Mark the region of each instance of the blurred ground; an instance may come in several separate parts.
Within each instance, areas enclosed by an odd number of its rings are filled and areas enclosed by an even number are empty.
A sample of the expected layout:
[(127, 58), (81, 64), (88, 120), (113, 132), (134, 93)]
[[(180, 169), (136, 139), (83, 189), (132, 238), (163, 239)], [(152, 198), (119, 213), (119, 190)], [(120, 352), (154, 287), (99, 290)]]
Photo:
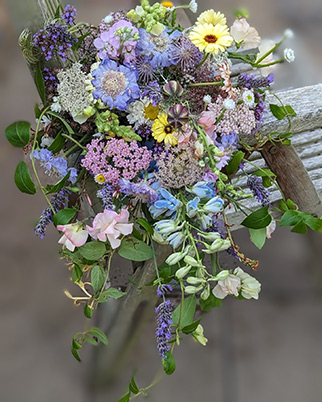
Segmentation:
[[(240, 302), (233, 299), (225, 301), (223, 307), (204, 316), (203, 323), (209, 341), (206, 349), (188, 340), (176, 350), (177, 372), (172, 376), (165, 379), (153, 390), (149, 400), (154, 402), (173, 401), (260, 402), (320, 402), (322, 398), (322, 312), (321, 237), (290, 234), (288, 230), (279, 230), (260, 253), (249, 244), (247, 231), (236, 232), (236, 239), (244, 252), (254, 258), (260, 257), (261, 267), (256, 277), (262, 282), (261, 300)], [(146, 386), (161, 366), (154, 345), (154, 322), (147, 327), (129, 365), (117, 383), (100, 396), (94, 397), (85, 384), (91, 360), (89, 354), (83, 354), (85, 360), (80, 366), (70, 354), (70, 340), (75, 333), (83, 328), (84, 322), (81, 311), (77, 311), (65, 297), (62, 290), (70, 286), (67, 269), (58, 257), (57, 233), (50, 229), (44, 241), (34, 237), (33, 226), (44, 206), (44, 199), (20, 194), (13, 182), (14, 168), (23, 156), (20, 150), (13, 149), (1, 134), (0, 139), (0, 171), (2, 184), (0, 245), (1, 275), (0, 289), (1, 331), (0, 402), (52, 402), (56, 401), (99, 402), (115, 402), (123, 393), (135, 367), (140, 366), (137, 376), (139, 385)], [(273, 0), (269, 2), (246, 0), (242, 3), (237, 0), (220, 0), (214, 4), (209, 1), (199, 1), (200, 11), (214, 6), (228, 16), (238, 6), (246, 6), (251, 12), (251, 21), (263, 37), (278, 37), (287, 28), (292, 28), (297, 36), (290, 46), (296, 50), (296, 64), (280, 67), (277, 86), (281, 88), (313, 84), (322, 81), (321, 39), (322, 35), (322, 5), (320, 0)], [(15, 120), (33, 121), (33, 107), (38, 98), (16, 41), (18, 32), (24, 27), (25, 17), (14, 8), (22, 0), (0, 0), (0, 37), (1, 131)], [(98, 23), (110, 10), (129, 7), (129, 1), (81, 0), (74, 3), (79, 9), (78, 19)]]

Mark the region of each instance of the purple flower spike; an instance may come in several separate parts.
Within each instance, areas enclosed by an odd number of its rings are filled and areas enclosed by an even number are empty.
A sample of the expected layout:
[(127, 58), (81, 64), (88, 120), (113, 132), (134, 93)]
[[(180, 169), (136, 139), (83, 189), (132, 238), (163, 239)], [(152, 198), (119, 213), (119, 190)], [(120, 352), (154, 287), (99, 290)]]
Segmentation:
[(174, 304), (168, 300), (159, 305), (155, 310), (157, 314), (157, 321), (158, 323), (156, 331), (157, 345), (158, 350), (161, 357), (166, 358), (166, 353), (170, 351), (169, 341), (172, 337), (171, 330), (170, 326), (173, 324), (171, 314), (174, 308)]

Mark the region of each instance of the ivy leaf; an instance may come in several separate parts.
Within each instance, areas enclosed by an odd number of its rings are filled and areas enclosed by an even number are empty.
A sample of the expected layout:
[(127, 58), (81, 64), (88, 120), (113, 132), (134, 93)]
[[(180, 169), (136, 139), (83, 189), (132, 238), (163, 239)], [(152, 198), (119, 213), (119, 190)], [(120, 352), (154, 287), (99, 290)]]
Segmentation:
[[(181, 316), (180, 329), (192, 324), (196, 308), (196, 297), (195, 295), (191, 295), (184, 299), (182, 306), (182, 312)], [(174, 311), (172, 314), (173, 325), (177, 326), (179, 325), (180, 313), (181, 303)]]
[(166, 358), (162, 358), (162, 362), (164, 371), (167, 375), (172, 375), (176, 368), (176, 364), (173, 355), (169, 352), (167, 352), (165, 353), (167, 357)]
[(245, 157), (245, 153), (241, 151), (237, 151), (233, 153), (232, 157), (229, 162), (229, 163), (226, 167), (226, 171), (228, 175), (231, 175), (235, 173), (238, 169), (240, 164), (244, 158)]
[(266, 206), (254, 212), (247, 217), (241, 224), (242, 225), (248, 228), (255, 229), (259, 229), (267, 227), (271, 222), (272, 221), (272, 217), (271, 216), (268, 212), (268, 207)]
[(251, 229), (250, 227), (249, 231), (251, 240), (258, 249), (260, 249), (264, 246), (266, 239), (266, 228), (256, 229)]
[(106, 248), (105, 243), (104, 243), (97, 241), (92, 241), (90, 242), (85, 244), (78, 249), (81, 255), (87, 260), (92, 261), (96, 261), (103, 257), (106, 252)]
[(21, 148), (28, 144), (30, 140), (30, 123), (23, 121), (18, 121), (8, 126), (5, 130), (5, 134), (7, 139), (12, 145), (16, 147)]
[(31, 195), (36, 193), (36, 188), (34, 182), (32, 181), (28, 166), (27, 165), (24, 161), (21, 161), (18, 165), (15, 172), (14, 180), (16, 185), (20, 191), (27, 194), (31, 194)]
[(209, 311), (216, 307), (221, 307), (222, 303), (222, 300), (215, 297), (212, 292), (211, 292), (209, 296), (206, 300), (200, 299), (199, 301), (201, 310), (204, 311), (208, 312)]
[(129, 386), (129, 389), (132, 393), (137, 394), (139, 393), (139, 389), (134, 379), (134, 377), (132, 377), (131, 382)]
[(105, 345), (109, 344), (108, 343), (108, 340), (104, 332), (100, 329), (96, 327), (94, 327), (85, 332), (95, 337), (101, 342)]
[(65, 225), (69, 223), (72, 218), (76, 215), (77, 211), (77, 209), (73, 208), (67, 208), (63, 209), (54, 214), (53, 218), (53, 222), (55, 226), (60, 225)]
[(134, 261), (145, 261), (153, 258), (153, 252), (151, 248), (144, 242), (137, 239), (132, 236), (128, 236), (123, 239), (120, 247), (117, 253), (122, 257)]
[(104, 284), (105, 278), (105, 273), (102, 267), (97, 265), (93, 267), (91, 271), (91, 283), (95, 293), (98, 293), (101, 289)]
[(40, 64), (38, 64), (37, 68), (34, 75), (34, 81), (36, 86), (41, 100), (44, 106), (45, 104), (46, 106), (46, 96), (45, 83)]
[(183, 328), (182, 327), (182, 332), (186, 334), (189, 334), (196, 330), (196, 329), (198, 326), (201, 320), (200, 318), (199, 320), (195, 321), (189, 325)]

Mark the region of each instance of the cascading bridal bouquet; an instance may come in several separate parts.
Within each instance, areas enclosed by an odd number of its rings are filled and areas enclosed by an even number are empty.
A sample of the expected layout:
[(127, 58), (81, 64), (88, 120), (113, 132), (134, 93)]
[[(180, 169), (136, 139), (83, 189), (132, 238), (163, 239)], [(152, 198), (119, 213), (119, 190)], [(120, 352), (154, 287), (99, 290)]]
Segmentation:
[[(275, 174), (268, 169), (256, 168), (251, 173), (245, 172), (252, 151), (259, 150), (268, 141), (289, 144), (291, 135), (261, 135), (261, 127), (265, 110), (265, 98), (273, 81), (272, 67), (283, 60), (294, 61), (294, 52), (285, 48), (283, 59), (274, 59), (273, 53), (292, 34), (288, 30), (277, 44), (262, 42), (257, 30), (250, 26), (242, 12), (228, 28), (226, 17), (220, 12), (209, 10), (201, 13), (193, 26), (185, 29), (177, 22), (177, 13), (181, 8), (197, 12), (197, 3), (192, 0), (189, 5), (175, 7), (170, 1), (150, 5), (147, 0), (142, 0), (141, 5), (127, 12), (117, 11), (106, 16), (98, 26), (75, 22), (76, 11), (73, 6), (59, 7), (42, 29), (33, 34), (25, 29), (20, 38), (20, 45), (33, 74), (42, 102), (35, 107), (37, 123), (34, 131), (28, 122), (17, 122), (7, 128), (6, 135), (11, 144), (22, 148), (30, 160), (30, 169), (25, 161), (20, 162), (15, 172), (15, 182), (22, 193), (33, 194), (40, 190), (48, 202), (35, 228), (36, 235), (43, 239), (48, 225), (52, 222), (60, 233), (61, 255), (67, 262), (72, 272), (72, 281), (82, 290), (83, 296), (66, 295), (78, 305), (83, 304), (85, 317), (90, 318), (101, 302), (125, 297), (127, 289), (113, 286), (110, 276), (111, 264), (114, 255), (140, 262), (152, 259), (155, 263), (155, 280), (147, 285), (155, 287), (160, 302), (156, 308), (157, 320), (157, 347), (167, 375), (175, 370), (173, 351), (183, 334), (189, 334), (204, 346), (207, 341), (199, 319), (195, 320), (196, 305), (206, 312), (219, 305), (228, 294), (240, 299), (258, 299), (261, 284), (241, 268), (222, 270), (219, 255), (222, 250), (233, 255), (242, 264), (255, 270), (259, 263), (246, 257), (234, 241), (227, 216), (229, 211), (242, 211), (246, 217), (241, 224), (249, 229), (252, 240), (260, 249), (277, 224), (294, 226), (293, 231), (299, 231), (299, 222), (315, 230), (321, 230), (322, 221), (298, 210), (292, 200), (283, 200), (279, 208), (271, 204), (269, 188), (275, 181)], [(75, 335), (72, 346), (73, 355), (80, 361), (79, 351), (85, 342), (92, 344), (107, 343), (107, 336), (98, 328), (94, 327)], [(290, 105), (270, 105), (270, 110), (279, 119), (290, 118), (296, 114)], [(157, 261), (155, 248), (169, 246), (172, 250), (164, 261)], [(254, 213), (243, 206), (242, 200), (254, 196), (258, 202), (258, 208)], [(233, 66), (237, 60), (254, 73), (234, 73)], [(181, 300), (176, 307), (170, 299), (174, 287), (181, 292)], [(129, 400), (132, 393), (142, 393), (132, 379), (129, 391), (122, 400)], [(51, 179), (50, 184), (41, 182), (39, 170), (44, 171)], [(243, 191), (238, 181), (246, 175), (249, 189)], [(281, 219), (273, 219), (271, 213), (273, 209), (284, 214)], [(205, 258), (209, 254), (212, 267), (205, 267)]]

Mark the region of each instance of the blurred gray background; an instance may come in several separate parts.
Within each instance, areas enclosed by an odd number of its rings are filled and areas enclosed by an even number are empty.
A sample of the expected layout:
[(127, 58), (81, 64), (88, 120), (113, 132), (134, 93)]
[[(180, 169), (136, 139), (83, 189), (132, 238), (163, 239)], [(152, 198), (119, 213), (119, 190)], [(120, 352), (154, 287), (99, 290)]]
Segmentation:
[[(87, 402), (115, 402), (122, 396), (135, 369), (139, 368), (136, 376), (139, 386), (147, 386), (161, 366), (154, 340), (154, 321), (145, 328), (138, 346), (118, 381), (99, 395), (88, 389), (86, 380), (91, 367), (91, 347), (81, 355), (85, 358), (81, 365), (70, 354), (70, 344), (73, 335), (84, 327), (82, 309), (76, 309), (63, 293), (64, 289), (73, 289), (67, 268), (58, 256), (58, 233), (51, 227), (43, 241), (33, 235), (33, 227), (45, 204), (41, 196), (29, 196), (19, 193), (12, 180), (16, 165), (23, 158), (22, 151), (11, 147), (4, 137), (4, 128), (15, 120), (34, 121), (33, 109), (38, 97), (17, 43), (18, 34), (27, 23), (24, 10), (30, 0), (0, 0), (0, 68), (1, 100), (0, 173), (2, 182), (0, 248), (1, 270), (0, 293), (1, 325), (0, 402), (54, 402), (58, 401)], [(238, 301), (231, 298), (224, 301), (222, 308), (214, 310), (203, 317), (204, 332), (209, 341), (206, 348), (188, 339), (174, 351), (178, 369), (172, 376), (164, 379), (152, 391), (148, 400), (155, 402), (167, 401), (264, 402), (320, 402), (322, 398), (322, 315), (321, 235), (302, 236), (278, 229), (260, 253), (250, 244), (247, 231), (236, 232), (235, 236), (243, 251), (252, 258), (260, 258), (261, 265), (256, 277), (263, 283), (259, 301)], [(199, 12), (209, 8), (224, 12), (231, 25), (235, 8), (245, 6), (250, 12), (250, 22), (264, 38), (278, 39), (286, 27), (293, 29), (296, 36), (287, 46), (296, 50), (296, 63), (278, 68), (276, 88), (284, 88), (315, 84), (322, 81), (322, 0), (243, 0), (220, 0), (214, 1), (199, 1)], [(78, 21), (84, 20), (96, 24), (111, 11), (136, 5), (134, 1), (118, 0), (79, 0), (72, 2), (79, 9)]]

